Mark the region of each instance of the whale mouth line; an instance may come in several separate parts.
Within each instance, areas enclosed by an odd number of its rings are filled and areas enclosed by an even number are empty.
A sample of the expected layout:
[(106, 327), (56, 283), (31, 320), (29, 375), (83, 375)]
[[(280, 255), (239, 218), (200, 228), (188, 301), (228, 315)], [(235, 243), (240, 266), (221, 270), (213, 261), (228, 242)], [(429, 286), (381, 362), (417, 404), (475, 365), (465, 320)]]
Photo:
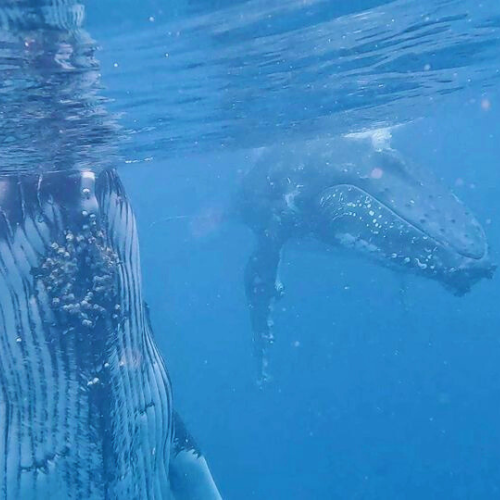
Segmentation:
[(461, 250), (447, 240), (439, 238), (439, 236), (431, 234), (422, 227), (406, 218), (400, 213), (388, 204), (364, 189), (352, 184), (338, 184), (324, 191), (327, 191), (333, 187), (344, 187), (351, 188), (367, 196), (389, 212), (393, 216), (417, 232), (426, 237), (437, 245), (447, 250), (450, 250), (463, 257), (475, 261), (480, 261), (486, 256), (486, 250), (483, 250), (481, 254), (470, 252), (466, 250)]

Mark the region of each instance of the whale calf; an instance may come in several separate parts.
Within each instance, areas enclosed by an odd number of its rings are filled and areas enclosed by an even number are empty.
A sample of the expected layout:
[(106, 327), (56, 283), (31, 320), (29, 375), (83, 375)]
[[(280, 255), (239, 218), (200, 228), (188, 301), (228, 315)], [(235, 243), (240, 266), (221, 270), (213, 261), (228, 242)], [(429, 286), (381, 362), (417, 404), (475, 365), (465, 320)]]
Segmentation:
[(245, 288), (249, 309), (261, 380), (267, 379), (268, 347), (273, 342), (271, 314), (274, 302), (283, 295), (283, 288), (278, 278), (278, 270), (283, 247), (289, 240), (308, 238), (318, 241), (328, 248), (343, 249), (365, 257), (383, 266), (435, 280), (457, 295), (463, 295), (479, 280), (492, 277), (495, 267), (489, 257), (484, 230), (466, 206), (429, 171), (415, 164), (390, 147), (389, 131), (356, 134), (261, 149), (254, 166), (243, 178), (234, 204), (240, 220), (253, 230), (256, 240), (256, 246), (248, 261), (245, 272)]

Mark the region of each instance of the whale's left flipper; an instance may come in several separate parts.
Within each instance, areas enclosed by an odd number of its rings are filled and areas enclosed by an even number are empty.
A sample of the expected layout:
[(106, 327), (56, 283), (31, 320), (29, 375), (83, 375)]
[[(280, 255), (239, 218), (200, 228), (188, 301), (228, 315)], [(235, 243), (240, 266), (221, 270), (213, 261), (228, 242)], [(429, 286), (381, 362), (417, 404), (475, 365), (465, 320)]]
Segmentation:
[(179, 416), (177, 412), (174, 412), (174, 440), (170, 458), (170, 467), (169, 472), (170, 486), (173, 494), (176, 500), (223, 500), (218, 490), (208, 466), (207, 462), (193, 438), (187, 430), (185, 425)]
[[(175, 500), (222, 500), (209, 468), (207, 462), (191, 434), (187, 430), (185, 424), (174, 409), (173, 414), (173, 437), (169, 457), (169, 485)], [(150, 310), (148, 304), (144, 302), (144, 309), (147, 328), (151, 337), (153, 331)]]
[(268, 350), (274, 339), (272, 332), (273, 323), (271, 317), (274, 304), (283, 294), (283, 287), (278, 278), (278, 271), (284, 240), (278, 231), (267, 230), (257, 235), (257, 244), (246, 265), (244, 281), (247, 300), (250, 308), (250, 313), (254, 342), (255, 354), (258, 364), (259, 383), (265, 383), (269, 380), (268, 365)]

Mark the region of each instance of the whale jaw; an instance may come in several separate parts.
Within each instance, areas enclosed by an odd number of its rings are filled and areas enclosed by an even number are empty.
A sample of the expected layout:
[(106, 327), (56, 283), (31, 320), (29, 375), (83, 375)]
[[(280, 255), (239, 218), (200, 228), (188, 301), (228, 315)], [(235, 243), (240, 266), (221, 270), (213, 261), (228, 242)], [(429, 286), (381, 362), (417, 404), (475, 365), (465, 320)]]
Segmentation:
[(452, 235), (453, 227), (447, 227), (440, 230), (429, 230), (428, 226), (439, 225), (429, 218), (419, 224), (403, 210), (398, 211), (371, 193), (354, 185), (341, 184), (324, 189), (317, 200), (317, 217), (316, 234), (324, 241), (334, 246), (345, 248), (380, 264), (400, 272), (415, 274), (438, 281), (455, 294), (462, 295), (468, 292), (474, 284), (483, 279), (491, 279), (496, 268), (489, 258), (487, 244), (482, 229), (472, 216), (465, 222), (469, 227), (467, 245), (456, 244), (459, 238)]

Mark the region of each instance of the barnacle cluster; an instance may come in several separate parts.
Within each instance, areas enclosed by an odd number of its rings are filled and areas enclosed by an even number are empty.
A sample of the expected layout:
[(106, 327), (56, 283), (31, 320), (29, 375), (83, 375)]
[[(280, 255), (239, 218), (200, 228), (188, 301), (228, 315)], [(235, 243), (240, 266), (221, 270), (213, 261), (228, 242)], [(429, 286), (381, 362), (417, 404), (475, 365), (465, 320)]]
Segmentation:
[(79, 325), (89, 328), (93, 328), (99, 319), (107, 316), (116, 318), (120, 308), (116, 298), (116, 274), (119, 261), (117, 254), (108, 244), (105, 232), (90, 220), (90, 224), (84, 224), (78, 233), (67, 229), (60, 241), (51, 243), (45, 258), (38, 269), (36, 275), (42, 282), (51, 300), (52, 310), (57, 313), (69, 323), (75, 326)]

